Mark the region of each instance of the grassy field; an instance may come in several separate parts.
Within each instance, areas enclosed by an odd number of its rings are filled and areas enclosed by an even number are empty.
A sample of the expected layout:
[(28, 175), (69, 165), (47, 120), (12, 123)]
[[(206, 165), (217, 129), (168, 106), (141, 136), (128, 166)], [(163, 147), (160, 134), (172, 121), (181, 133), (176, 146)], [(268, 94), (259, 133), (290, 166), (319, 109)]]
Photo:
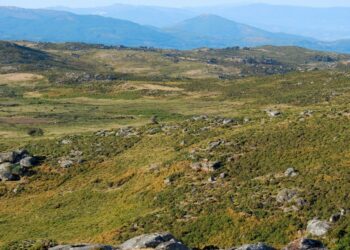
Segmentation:
[[(326, 220), (341, 209), (349, 209), (350, 167), (350, 72), (344, 65), (350, 56), (313, 52), (297, 48), (280, 48), (268, 47), (253, 49), (200, 50), (183, 52), (133, 49), (103, 49), (92, 46), (72, 44), (68, 49), (65, 45), (21, 43), (33, 49), (35, 63), (22, 55), (23, 46), (16, 49), (19, 58), (16, 62), (0, 61), (0, 153), (24, 147), (33, 154), (44, 158), (42, 164), (34, 169), (35, 173), (18, 181), (0, 183), (0, 244), (5, 250), (23, 240), (53, 239), (58, 242), (89, 242), (117, 244), (136, 235), (158, 231), (169, 231), (191, 247), (204, 247), (210, 245), (229, 247), (246, 243), (262, 241), (278, 247), (307, 234), (305, 230), (308, 221), (316, 217)], [(333, 225), (329, 233), (321, 239), (331, 249), (350, 249), (350, 217), (346, 216)], [(296, 209), (294, 203), (281, 204), (276, 201), (276, 195), (285, 188), (294, 189), (306, 203)], [(222, 162), (222, 167), (214, 173), (197, 172), (190, 168), (191, 163), (205, 160)], [(74, 151), (79, 151), (85, 160), (67, 169), (59, 167), (59, 160), (70, 155)], [(294, 178), (284, 176), (285, 169), (294, 167), (300, 173)], [(33, 137), (27, 134), (30, 128), (40, 128), (45, 133), (41, 136)], [(132, 126), (134, 132), (128, 136), (117, 134), (120, 128)], [(266, 110), (278, 110), (282, 114), (272, 118), (267, 115)], [(150, 124), (151, 116), (157, 116), (160, 124)], [(221, 141), (220, 145), (210, 148), (211, 143)], [(221, 118), (232, 119), (230, 123), (225, 124)], [(192, 119), (205, 114), (206, 119)], [(216, 181), (207, 181), (210, 176)]]

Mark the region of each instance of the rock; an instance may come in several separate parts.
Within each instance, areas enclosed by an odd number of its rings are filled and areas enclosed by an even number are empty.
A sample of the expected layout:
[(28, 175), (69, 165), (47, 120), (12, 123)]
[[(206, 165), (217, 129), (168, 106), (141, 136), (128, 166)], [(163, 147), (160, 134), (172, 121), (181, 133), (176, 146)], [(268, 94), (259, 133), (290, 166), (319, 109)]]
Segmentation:
[(208, 150), (210, 151), (216, 148), (225, 142), (222, 140), (217, 140), (219, 141), (210, 142), (208, 146)]
[(151, 117), (150, 122), (150, 123), (155, 125), (158, 124), (159, 124), (158, 119), (158, 117), (154, 115), (154, 116)]
[(291, 201), (296, 197), (297, 193), (297, 191), (293, 189), (283, 189), (277, 194), (276, 198), (277, 202), (282, 203), (290, 202)]
[(72, 144), (72, 140), (68, 139), (63, 139), (61, 142), (61, 144), (66, 145)]
[(310, 110), (307, 110), (300, 113), (301, 116), (310, 117), (313, 115), (314, 111)]
[(53, 247), (49, 248), (49, 250), (115, 250), (117, 249), (111, 246), (101, 245), (95, 245), (81, 244), (77, 244), (75, 245), (60, 245)]
[(0, 179), (3, 181), (10, 181), (17, 180), (16, 176), (12, 174), (12, 168), (15, 166), (11, 163), (7, 162), (0, 164)]
[(327, 250), (322, 243), (322, 242), (315, 240), (303, 238), (292, 242), (287, 246), (284, 248), (282, 249), (285, 250)]
[(329, 223), (327, 221), (323, 221), (316, 219), (312, 219), (314, 220), (310, 220), (307, 225), (307, 232), (311, 234), (312, 235), (317, 236), (321, 236), (325, 235), (329, 231), (331, 227)]
[(61, 167), (64, 168), (69, 168), (73, 166), (74, 162), (72, 160), (62, 159), (63, 160), (59, 160), (59, 162), (58, 162)]
[(297, 198), (296, 200), (295, 198), (295, 203), (297, 207), (302, 208), (307, 204), (307, 201), (303, 198)]
[(285, 177), (294, 177), (298, 175), (298, 172), (293, 168), (288, 168), (285, 172), (285, 174), (284, 172)]
[(221, 162), (217, 161), (211, 161), (205, 160), (201, 162), (196, 162), (191, 164), (190, 166), (193, 170), (198, 171), (210, 172), (214, 172), (215, 171), (221, 167)]
[(160, 244), (154, 249), (159, 250), (189, 250), (189, 248), (181, 243), (173, 239), (171, 240)]
[(275, 248), (269, 246), (263, 243), (259, 243), (255, 244), (250, 244), (244, 245), (240, 247), (235, 249), (236, 250), (275, 250)]
[(18, 156), (19, 155), (15, 152), (3, 152), (5, 153), (0, 153), (0, 163), (3, 163), (7, 162), (11, 163), (15, 163)]
[(34, 167), (37, 163), (37, 159), (34, 157), (28, 156), (20, 160), (20, 164), (22, 167), (29, 168)]
[(194, 121), (207, 120), (208, 120), (208, 116), (204, 115), (199, 115), (201, 116), (196, 116), (192, 117), (193, 122)]
[(220, 176), (221, 179), (225, 179), (227, 176), (227, 174), (225, 173), (221, 173)]
[(119, 248), (122, 250), (145, 249), (143, 248), (155, 248), (162, 244), (163, 243), (168, 242), (172, 240), (176, 242), (179, 242), (169, 233), (152, 233), (154, 234), (150, 234), (138, 236), (127, 241), (120, 245)]
[(334, 214), (330, 217), (329, 222), (334, 223), (338, 222), (341, 218), (342, 214), (341, 216), (341, 213), (338, 213)]
[(280, 111), (274, 110), (268, 110), (266, 111), (269, 116), (272, 117), (276, 117), (281, 115), (282, 113)]
[(215, 178), (212, 176), (211, 176), (208, 178), (208, 182), (211, 183), (215, 182)]
[(235, 122), (235, 120), (231, 119), (224, 119), (222, 122), (223, 125), (226, 125), (231, 124)]
[(167, 185), (171, 185), (172, 182), (170, 178), (166, 178), (164, 181), (164, 184)]

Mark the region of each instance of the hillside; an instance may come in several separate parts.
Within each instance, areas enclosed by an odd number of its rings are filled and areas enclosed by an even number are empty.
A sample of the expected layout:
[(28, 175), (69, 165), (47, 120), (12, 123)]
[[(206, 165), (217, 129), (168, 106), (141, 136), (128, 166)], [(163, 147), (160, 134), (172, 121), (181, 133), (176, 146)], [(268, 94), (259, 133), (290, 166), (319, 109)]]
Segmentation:
[[(0, 74), (0, 246), (4, 249), (45, 249), (56, 244), (97, 243), (116, 246), (135, 236), (168, 231), (190, 248), (209, 249), (221, 249), (262, 242), (279, 249), (303, 237), (320, 241), (331, 250), (348, 250), (350, 241), (349, 164), (350, 147), (349, 98), (350, 57), (346, 55), (313, 51), (295, 47), (276, 47), (209, 49), (186, 51), (151, 49), (136, 49), (84, 44), (58, 44), (21, 42), (20, 49), (40, 55), (33, 60), (40, 62), (42, 54), (80, 65), (79, 69), (56, 66), (55, 70), (39, 69), (32, 70), (19, 68), (16, 72)], [(141, 246), (155, 248), (159, 243), (149, 245)], [(287, 250), (303, 249), (290, 246)]]

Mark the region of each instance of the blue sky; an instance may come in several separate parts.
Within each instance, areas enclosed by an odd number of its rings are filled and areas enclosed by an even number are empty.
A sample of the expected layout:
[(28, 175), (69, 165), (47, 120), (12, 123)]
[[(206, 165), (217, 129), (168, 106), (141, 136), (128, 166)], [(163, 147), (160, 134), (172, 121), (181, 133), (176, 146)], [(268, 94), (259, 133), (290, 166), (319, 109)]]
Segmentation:
[(155, 5), (173, 7), (198, 6), (208, 5), (229, 4), (247, 4), (257, 2), (267, 3), (274, 4), (293, 5), (310, 6), (318, 7), (339, 6), (350, 6), (350, 0), (189, 0), (191, 1), (185, 0), (0, 0), (0, 5), (7, 6), (11, 6), (30, 7), (34, 8), (56, 6), (83, 7), (87, 7), (109, 5), (115, 3), (135, 4), (150, 5)]

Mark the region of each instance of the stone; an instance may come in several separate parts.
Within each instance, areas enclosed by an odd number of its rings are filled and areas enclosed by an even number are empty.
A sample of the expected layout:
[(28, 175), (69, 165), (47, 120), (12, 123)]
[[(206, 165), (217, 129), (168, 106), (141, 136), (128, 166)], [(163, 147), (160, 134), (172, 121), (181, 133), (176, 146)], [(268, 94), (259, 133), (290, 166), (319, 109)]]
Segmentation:
[(285, 171), (284, 176), (287, 177), (294, 177), (298, 175), (298, 172), (293, 168), (289, 168)]
[(159, 250), (189, 250), (189, 248), (181, 243), (173, 239), (171, 240), (160, 244), (154, 249)]
[(155, 248), (159, 246), (160, 244), (171, 241), (172, 240), (176, 242), (178, 242), (174, 237), (174, 236), (169, 233), (155, 233), (151, 234), (147, 234), (138, 236), (131, 239), (125, 242), (118, 247), (122, 250), (142, 249), (147, 248)]
[(64, 168), (69, 168), (73, 166), (74, 162), (71, 160), (63, 159), (58, 162), (61, 167)]
[(293, 241), (282, 250), (327, 250), (322, 243), (322, 242), (316, 240), (304, 238)]
[(212, 176), (211, 176), (208, 178), (208, 182), (211, 183), (215, 182), (215, 178)]
[(101, 245), (77, 244), (74, 244), (76, 245), (60, 245), (53, 247), (49, 248), (49, 250), (115, 250), (117, 249), (111, 246)]
[(312, 219), (314, 220), (310, 220), (307, 225), (307, 232), (311, 234), (311, 235), (318, 236), (322, 236), (326, 234), (327, 234), (331, 227), (329, 223), (326, 221), (319, 220), (317, 219)]
[(341, 218), (342, 214), (341, 216), (341, 213), (337, 213), (332, 215), (331, 216), (329, 220), (329, 222), (334, 223), (338, 222)]
[(29, 168), (34, 167), (37, 163), (37, 159), (34, 157), (28, 156), (20, 160), (20, 164), (22, 167)]
[(280, 111), (274, 110), (268, 110), (266, 111), (268, 115), (268, 116), (272, 117), (276, 117), (281, 115), (282, 113)]
[(12, 168), (15, 166), (11, 163), (7, 162), (0, 164), (0, 179), (3, 181), (12, 181), (17, 179), (15, 175), (13, 175), (12, 170)]
[(66, 145), (72, 144), (72, 140), (68, 139), (63, 139), (61, 142), (61, 144)]
[(221, 173), (220, 176), (221, 179), (225, 179), (227, 176), (227, 174), (225, 173)]
[(203, 162), (199, 162), (191, 163), (190, 167), (194, 170), (196, 171), (213, 172), (220, 168), (221, 166), (221, 162), (217, 161), (212, 161), (204, 160)]
[(235, 120), (231, 119), (224, 119), (222, 122), (223, 125), (226, 125), (231, 124), (235, 122)]
[(217, 140), (219, 141), (210, 142), (208, 146), (208, 150), (210, 151), (216, 148), (225, 142), (221, 140)]
[(247, 244), (237, 248), (234, 250), (274, 250), (276, 249), (272, 247), (267, 245), (264, 243), (258, 243), (256, 244)]
[(291, 201), (296, 197), (297, 193), (297, 191), (293, 189), (283, 189), (277, 194), (276, 198), (277, 202), (282, 203), (290, 202)]
[(0, 153), (0, 163), (4, 163), (7, 162), (11, 163), (15, 163), (18, 155), (17, 154), (16, 152), (3, 152), (5, 153)]

